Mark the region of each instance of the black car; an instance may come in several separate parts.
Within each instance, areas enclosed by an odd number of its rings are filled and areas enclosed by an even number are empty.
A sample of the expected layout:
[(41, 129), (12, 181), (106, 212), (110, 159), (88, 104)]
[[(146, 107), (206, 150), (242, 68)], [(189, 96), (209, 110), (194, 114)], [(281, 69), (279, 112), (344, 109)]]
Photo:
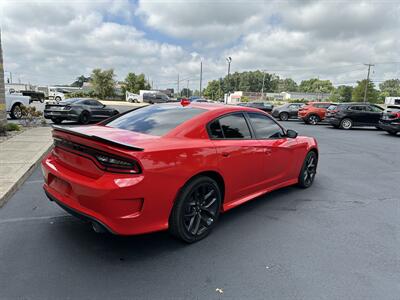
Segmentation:
[(283, 105), (278, 107), (273, 108), (272, 113), (271, 113), (273, 117), (278, 118), (283, 121), (285, 121), (291, 118), (298, 118), (298, 110), (305, 104), (301, 103), (287, 103)]
[(400, 106), (398, 105), (389, 105), (382, 115), (380, 120), (379, 123), (379, 127), (384, 130), (388, 132), (389, 134), (396, 135), (399, 131), (400, 133)]
[(381, 117), (382, 113), (384, 109), (381, 107), (373, 104), (367, 103), (342, 103), (340, 104), (333, 104), (328, 107), (325, 120), (335, 127), (335, 128), (350, 129), (355, 126), (373, 126), (379, 129), (379, 121)]
[(81, 124), (87, 124), (92, 121), (100, 121), (115, 115), (119, 113), (115, 108), (108, 107), (97, 100), (93, 99), (85, 98), (70, 98), (72, 99), (67, 99), (58, 103), (46, 104), (44, 112), (44, 117), (47, 119), (51, 119), (54, 123), (59, 124), (65, 120), (70, 120), (77, 121)]
[(246, 103), (240, 103), (237, 105), (243, 106), (255, 108), (262, 110), (270, 114), (273, 109), (273, 105), (269, 103), (265, 102), (248, 102)]

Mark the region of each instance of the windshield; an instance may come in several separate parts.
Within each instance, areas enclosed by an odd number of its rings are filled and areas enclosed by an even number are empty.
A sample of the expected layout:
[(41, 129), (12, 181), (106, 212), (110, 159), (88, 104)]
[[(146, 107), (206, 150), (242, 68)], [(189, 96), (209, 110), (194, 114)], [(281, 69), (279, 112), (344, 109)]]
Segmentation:
[(206, 111), (205, 109), (186, 107), (171, 105), (153, 105), (134, 110), (117, 118), (106, 124), (106, 126), (138, 132), (146, 134), (161, 136), (164, 135), (184, 122)]

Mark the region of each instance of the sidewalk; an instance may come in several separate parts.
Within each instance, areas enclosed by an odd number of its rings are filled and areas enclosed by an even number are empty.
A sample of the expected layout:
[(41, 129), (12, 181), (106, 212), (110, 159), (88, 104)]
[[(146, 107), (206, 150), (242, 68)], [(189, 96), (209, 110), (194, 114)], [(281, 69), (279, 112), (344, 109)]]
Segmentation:
[(10, 139), (0, 143), (0, 208), (7, 200), (19, 187), (30, 174), (43, 156), (50, 148), (52, 145), (51, 127), (41, 127), (30, 129)]

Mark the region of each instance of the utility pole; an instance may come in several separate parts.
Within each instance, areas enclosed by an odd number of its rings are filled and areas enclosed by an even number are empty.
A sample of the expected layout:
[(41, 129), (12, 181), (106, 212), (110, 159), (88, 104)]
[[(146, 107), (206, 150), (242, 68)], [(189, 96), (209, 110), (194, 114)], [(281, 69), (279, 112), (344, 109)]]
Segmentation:
[(187, 88), (186, 95), (187, 93), (187, 98), (189, 98), (189, 80), (187, 80)]
[(369, 82), (370, 70), (371, 66), (374, 66), (374, 64), (372, 64), (368, 63), (370, 64), (365, 64), (363, 65), (368, 66), (367, 78), (366, 81), (364, 93), (364, 97), (363, 101), (364, 103), (367, 102), (367, 91)]
[(5, 100), (5, 87), (4, 78), (3, 59), (2, 49), (1, 38), (1, 30), (0, 33), (0, 125), (1, 127), (5, 126), (7, 122), (7, 118)]
[(263, 75), (262, 88), (261, 92), (262, 96), (261, 97), (263, 101), (264, 98), (264, 86), (265, 78), (266, 74), (264, 69), (263, 73), (265, 73)]
[(177, 92), (178, 98), (180, 96), (179, 83), (179, 75), (178, 73), (177, 87)]
[(200, 93), (200, 99), (202, 96), (202, 62), (201, 60), (200, 67), (200, 91), (199, 89)]

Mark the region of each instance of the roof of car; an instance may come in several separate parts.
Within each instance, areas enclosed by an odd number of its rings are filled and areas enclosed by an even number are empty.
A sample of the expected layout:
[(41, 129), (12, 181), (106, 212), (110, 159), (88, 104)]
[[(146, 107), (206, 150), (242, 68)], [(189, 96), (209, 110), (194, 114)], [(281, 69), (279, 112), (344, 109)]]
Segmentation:
[[(184, 106), (204, 109), (210, 111), (215, 111), (219, 110), (224, 111), (222, 110), (231, 111), (244, 111), (261, 112), (258, 109), (244, 106), (233, 105), (227, 104), (212, 103), (198, 102), (192, 102), (189, 104), (184, 105)], [(162, 105), (167, 105), (182, 106), (182, 104), (178, 102), (179, 103), (170, 103), (164, 104)]]

